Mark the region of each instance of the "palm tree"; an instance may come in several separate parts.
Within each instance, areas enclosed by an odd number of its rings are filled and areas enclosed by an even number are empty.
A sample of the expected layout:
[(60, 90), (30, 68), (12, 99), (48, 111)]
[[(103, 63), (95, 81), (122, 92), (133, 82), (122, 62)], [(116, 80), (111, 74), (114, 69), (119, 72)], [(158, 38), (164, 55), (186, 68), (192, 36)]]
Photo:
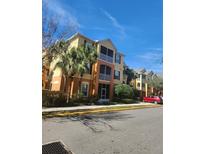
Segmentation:
[(79, 87), (79, 91), (81, 87), (82, 78), (84, 74), (85, 73), (89, 71), (90, 71), (90, 70), (92, 66), (97, 60), (97, 51), (95, 46), (80, 46), (78, 49), (77, 47), (79, 60), (77, 71), (80, 75)]
[(67, 85), (68, 77), (69, 77), (73, 74), (74, 68), (75, 67), (73, 61), (72, 61), (74, 57), (75, 57), (73, 53), (75, 52), (75, 49), (73, 48), (72, 47), (71, 52), (67, 52), (69, 51), (61, 53), (58, 58), (59, 58), (59, 59), (54, 68), (54, 70), (57, 68), (61, 68), (64, 84), (63, 87), (63, 91), (66, 92), (67, 90)]
[[(59, 47), (61, 49), (61, 53), (58, 56), (59, 59), (55, 66), (55, 70), (58, 66), (58, 68), (61, 68), (64, 81), (63, 89), (65, 93), (68, 89), (68, 99), (70, 99), (71, 90), (74, 76), (75, 74), (79, 74), (80, 76), (79, 89), (81, 86), (81, 82), (83, 74), (87, 72), (89, 69), (88, 65), (92, 66), (96, 61), (97, 59), (97, 52), (95, 47), (83, 47), (83, 46), (76, 48), (71, 48), (69, 51), (66, 44), (60, 44), (62, 45), (61, 48)], [(68, 79), (72, 80), (70, 81), (69, 90), (67, 86), (67, 85)], [(65, 45), (67, 49), (65, 51)]]
[[(67, 49), (68, 49), (69, 43), (64, 40), (60, 40), (62, 41), (57, 41), (56, 43), (51, 46), (50, 46), (48, 50), (50, 50), (50, 54), (45, 55), (46, 57), (44, 61), (43, 60), (43, 65), (47, 65), (49, 66), (53, 60), (57, 58), (61, 55), (66, 53)], [(49, 70), (48, 79), (48, 89), (52, 88), (51, 87), (51, 82), (53, 74), (53, 70), (55, 69), (51, 69)]]
[(130, 68), (125, 64), (124, 63), (124, 67), (123, 74), (127, 75), (127, 80), (126, 84), (130, 85), (130, 82), (133, 81), (131, 80), (135, 78), (135, 74), (134, 70)]

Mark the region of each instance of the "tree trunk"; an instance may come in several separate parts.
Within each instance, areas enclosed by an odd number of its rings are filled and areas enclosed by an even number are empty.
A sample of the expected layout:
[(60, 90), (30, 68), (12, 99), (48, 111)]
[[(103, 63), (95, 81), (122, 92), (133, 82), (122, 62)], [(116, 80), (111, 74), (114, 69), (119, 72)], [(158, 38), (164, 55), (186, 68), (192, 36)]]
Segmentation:
[(64, 79), (63, 86), (63, 92), (66, 93), (67, 89), (67, 78), (64, 74), (63, 77), (63, 81)]
[(68, 76), (66, 76), (65, 79), (64, 87), (64, 91), (66, 94), (66, 102), (68, 102), (69, 98), (68, 100), (69, 93), (68, 88), (69, 90), (68, 85)]
[(81, 91), (81, 89), (82, 77), (84, 75), (81, 75), (79, 82), (79, 95)]
[(71, 93), (72, 88), (71, 90), (72, 87), (73, 77), (72, 75), (70, 78), (71, 79), (69, 88), (68, 99), (68, 103), (70, 101)]
[(53, 72), (49, 72), (48, 78), (47, 87), (50, 92), (51, 88), (52, 83), (51, 83), (53, 75)]

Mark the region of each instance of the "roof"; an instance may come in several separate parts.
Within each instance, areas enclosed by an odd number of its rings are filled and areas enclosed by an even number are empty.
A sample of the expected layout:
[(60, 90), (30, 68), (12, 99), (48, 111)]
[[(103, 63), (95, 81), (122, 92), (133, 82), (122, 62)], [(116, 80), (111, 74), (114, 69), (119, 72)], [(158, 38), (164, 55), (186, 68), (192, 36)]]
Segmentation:
[(116, 47), (112, 41), (111, 39), (107, 38), (108, 39), (98, 40), (93, 40), (78, 32), (76, 33), (66, 40), (69, 41), (70, 41), (76, 38), (77, 37), (82, 37), (92, 42), (100, 43), (101, 42), (109, 41), (115, 49), (117, 52), (118, 53), (123, 56), (125, 56), (122, 52), (118, 52)]
[(145, 73), (146, 71), (146, 69), (144, 68), (140, 68), (133, 70), (137, 73)]
[(155, 73), (152, 71), (148, 71), (144, 73), (147, 75), (153, 75)]
[(111, 39), (107, 38), (109, 39), (98, 40), (97, 43), (100, 42), (98, 43), (103, 42), (107, 41), (110, 42), (117, 52), (117, 49), (115, 45), (114, 44)]
[(82, 37), (90, 41), (94, 42), (96, 42), (91, 39), (78, 32), (76, 33), (69, 38), (68, 37), (68, 41), (72, 40), (77, 37)]

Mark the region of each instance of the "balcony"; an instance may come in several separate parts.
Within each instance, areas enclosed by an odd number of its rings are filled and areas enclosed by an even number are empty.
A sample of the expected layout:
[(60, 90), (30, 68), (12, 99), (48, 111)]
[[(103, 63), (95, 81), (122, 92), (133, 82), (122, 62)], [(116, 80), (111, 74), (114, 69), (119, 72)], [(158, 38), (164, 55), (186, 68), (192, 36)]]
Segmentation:
[(101, 59), (108, 62), (113, 63), (113, 57), (111, 57), (107, 55), (100, 53), (100, 55), (99, 59)]
[(101, 80), (105, 80), (110, 81), (111, 79), (111, 75), (104, 74), (100, 73), (99, 78)]

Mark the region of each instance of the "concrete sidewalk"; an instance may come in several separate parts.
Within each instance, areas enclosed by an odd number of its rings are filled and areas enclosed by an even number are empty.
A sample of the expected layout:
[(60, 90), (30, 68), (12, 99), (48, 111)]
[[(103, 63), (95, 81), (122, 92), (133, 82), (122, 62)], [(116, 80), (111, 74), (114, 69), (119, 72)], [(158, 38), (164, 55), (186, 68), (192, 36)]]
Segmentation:
[(134, 106), (149, 105), (147, 106), (151, 105), (155, 105), (153, 103), (149, 103), (139, 102), (141, 103), (131, 104), (126, 104), (110, 105), (101, 105), (85, 106), (69, 107), (65, 107), (49, 108), (43, 108), (42, 111), (43, 113), (50, 112), (66, 111), (72, 111), (79, 110), (83, 110), (98, 109), (107, 108), (111, 107), (109, 108), (116, 107), (125, 107)]

